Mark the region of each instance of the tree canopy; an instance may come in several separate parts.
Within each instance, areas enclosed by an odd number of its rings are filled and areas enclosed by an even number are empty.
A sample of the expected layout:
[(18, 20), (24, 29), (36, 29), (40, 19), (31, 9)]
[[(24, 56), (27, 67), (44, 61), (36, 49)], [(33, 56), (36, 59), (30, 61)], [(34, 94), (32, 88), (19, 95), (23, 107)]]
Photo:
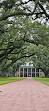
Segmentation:
[[(0, 12), (1, 16), (0, 17), (0, 21), (5, 20), (10, 17), (22, 15), (23, 17), (23, 15), (28, 16), (32, 16), (33, 19), (41, 18), (42, 17), (46, 19), (47, 21), (49, 18), (48, 8), (49, 10), (48, 6), (49, 8), (49, 0), (26, 0), (28, 1), (24, 0), (2, 0), (4, 1), (0, 1)], [(33, 18), (33, 16), (34, 16), (34, 17)]]
[[(19, 65), (19, 60), (23, 62), (20, 63), (23, 63), (26, 58), (27, 56), (27, 58), (36, 54), (36, 51), (31, 49), (30, 48), (30, 44), (34, 44), (36, 46), (32, 46), (33, 48), (35, 47), (35, 49), (40, 45), (46, 46), (48, 50), (49, 46), (49, 26), (46, 26), (46, 24), (42, 25), (41, 24), (43, 20), (43, 23), (48, 23), (49, 21), (49, 12), (48, 14), (49, 8), (49, 1), (43, 0), (29, 0), (25, 1), (21, 0), (3, 0), (3, 1), (1, 0), (0, 3), (0, 69), (4, 70), (2, 71), (9, 69), (10, 71), (13, 70), (14, 67), (16, 67), (16, 60), (18, 64), (17, 64), (19, 67), (18, 63)], [(35, 20), (40, 20), (40, 22), (38, 22)]]
[(33, 45), (30, 46), (31, 50), (31, 52), (34, 51), (36, 53), (34, 55), (30, 57), (28, 61), (31, 60), (29, 61), (33, 61), (32, 62), (34, 66), (34, 67), (42, 69), (42, 70), (45, 74), (45, 77), (48, 77), (49, 75), (49, 48), (47, 48), (47, 47), (40, 44), (39, 46)]
[(29, 48), (31, 47), (30, 44), (35, 44), (36, 45), (35, 49), (36, 49), (36, 46), (37, 48), (39, 44), (43, 44), (42, 45), (47, 47), (48, 49), (49, 47), (49, 27), (48, 27), (45, 25), (41, 25), (41, 24), (37, 22), (33, 23), (31, 22), (26, 18), (22, 19), (24, 18), (19, 19), (21, 18), (17, 19), (17, 22), (13, 22), (13, 24), (8, 27), (7, 32), (1, 34), (1, 37), (0, 41), (1, 39), (0, 44), (0, 63), (3, 65), (1, 65), (3, 70), (7, 69), (8, 68), (13, 65), (16, 61), (21, 60), (21, 58), (26, 58), (27, 56), (27, 58), (36, 54), (35, 50), (34, 51), (34, 46), (32, 45), (32, 49)]

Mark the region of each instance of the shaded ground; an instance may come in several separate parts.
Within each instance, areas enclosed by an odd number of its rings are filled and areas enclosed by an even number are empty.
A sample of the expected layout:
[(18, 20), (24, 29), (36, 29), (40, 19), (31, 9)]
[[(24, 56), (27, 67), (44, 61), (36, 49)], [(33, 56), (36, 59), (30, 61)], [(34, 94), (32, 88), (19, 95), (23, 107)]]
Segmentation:
[(15, 82), (0, 86), (0, 111), (49, 111), (49, 87), (41, 83), (36, 81), (29, 77), (29, 78), (19, 81)]

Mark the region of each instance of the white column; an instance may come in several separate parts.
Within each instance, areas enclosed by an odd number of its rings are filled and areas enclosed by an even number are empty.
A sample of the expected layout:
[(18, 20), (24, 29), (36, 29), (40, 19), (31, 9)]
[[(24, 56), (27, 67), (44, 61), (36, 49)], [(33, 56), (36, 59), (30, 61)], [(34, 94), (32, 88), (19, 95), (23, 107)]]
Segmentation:
[(36, 67), (35, 69), (35, 78), (36, 76)]
[(31, 78), (32, 76), (32, 67), (31, 69)]
[(19, 78), (20, 76), (20, 67), (19, 69)]
[(40, 76), (40, 68), (39, 70), (39, 78)]
[(27, 78), (28, 76), (28, 67), (27, 69)]
[(23, 78), (24, 76), (24, 66), (23, 68)]

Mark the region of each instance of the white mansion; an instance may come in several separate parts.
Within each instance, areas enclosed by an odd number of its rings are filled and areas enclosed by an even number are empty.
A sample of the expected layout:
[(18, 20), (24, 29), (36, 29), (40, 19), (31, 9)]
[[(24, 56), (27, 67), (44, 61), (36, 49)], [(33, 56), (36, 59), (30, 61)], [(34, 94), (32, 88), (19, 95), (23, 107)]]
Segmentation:
[(20, 70), (16, 72), (15, 76), (18, 77), (44, 77), (44, 74), (41, 69), (33, 67), (32, 65), (21, 65), (19, 69)]

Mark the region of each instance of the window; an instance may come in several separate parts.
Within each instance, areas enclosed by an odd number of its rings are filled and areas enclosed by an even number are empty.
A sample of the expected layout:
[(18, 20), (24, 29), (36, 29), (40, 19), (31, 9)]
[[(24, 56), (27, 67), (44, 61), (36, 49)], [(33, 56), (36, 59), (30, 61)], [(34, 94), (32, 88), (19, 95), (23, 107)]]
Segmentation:
[(27, 68), (24, 68), (24, 71), (27, 72)]
[(21, 68), (20, 71), (23, 71), (23, 68)]
[(32, 72), (35, 72), (35, 68), (32, 68)]
[(39, 72), (39, 69), (37, 67), (36, 72)]
[(28, 72), (31, 72), (31, 68), (28, 68)]

